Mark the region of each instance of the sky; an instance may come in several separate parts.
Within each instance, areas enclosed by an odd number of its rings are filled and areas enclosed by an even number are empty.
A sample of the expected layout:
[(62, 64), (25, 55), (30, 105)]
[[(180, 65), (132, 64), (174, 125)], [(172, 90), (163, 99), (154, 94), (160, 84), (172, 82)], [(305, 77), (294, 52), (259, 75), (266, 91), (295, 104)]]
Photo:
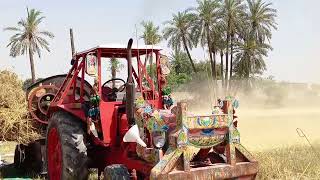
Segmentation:
[[(55, 38), (49, 41), (51, 52), (49, 53), (43, 51), (41, 58), (35, 57), (36, 73), (36, 77), (45, 77), (57, 74), (67, 73), (70, 66), (71, 54), (69, 36), (69, 28), (73, 28), (74, 32), (76, 51), (81, 51), (102, 44), (125, 44), (129, 38), (136, 38), (136, 26), (138, 34), (142, 34), (142, 29), (139, 23), (144, 20), (152, 20), (155, 24), (162, 26), (164, 21), (170, 20), (172, 14), (190, 7), (195, 7), (197, 3), (196, 0), (100, 0), (81, 1), (71, 0), (66, 1), (58, 0), (53, 1), (43, 0), (0, 0), (0, 70), (7, 69), (12, 70), (18, 74), (21, 78), (25, 79), (30, 77), (30, 71), (29, 60), (25, 55), (15, 58), (9, 57), (9, 48), (5, 48), (13, 32), (4, 32), (2, 29), (9, 26), (16, 26), (17, 21), (26, 16), (26, 7), (41, 10), (46, 17), (39, 28), (55, 33)], [(318, 8), (320, 5), (320, 1), (316, 0), (265, 0), (273, 3), (273, 7), (278, 10), (278, 16), (276, 20), (278, 24), (278, 30), (273, 31), (273, 37), (270, 43), (273, 48), (266, 60), (268, 70), (264, 74), (264, 76), (273, 75), (276, 80), (282, 81), (316, 83), (320, 83), (320, 61), (319, 57), (320, 47), (318, 44), (320, 41), (320, 12)], [(200, 47), (192, 51), (192, 56), (196, 59), (202, 59), (206, 56)], [(163, 47), (165, 53), (169, 53), (166, 42), (161, 42), (159, 45)], [(140, 39), (139, 44), (144, 43)]]

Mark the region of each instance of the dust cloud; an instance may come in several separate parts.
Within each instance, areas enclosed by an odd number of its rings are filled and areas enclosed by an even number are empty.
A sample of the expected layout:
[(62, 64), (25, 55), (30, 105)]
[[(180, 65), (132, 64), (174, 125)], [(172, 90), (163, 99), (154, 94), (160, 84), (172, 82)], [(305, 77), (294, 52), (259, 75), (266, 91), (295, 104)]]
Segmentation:
[(238, 126), (241, 136), (241, 143), (251, 150), (259, 150), (270, 149), (279, 147), (299, 144), (300, 145), (306, 145), (306, 140), (298, 136), (296, 129), (299, 128), (303, 130), (312, 143), (320, 142), (320, 85), (314, 84), (307, 84), (275, 82), (270, 80), (259, 80), (255, 81), (241, 81), (234, 82), (228, 93), (224, 92), (220, 82), (214, 87), (212, 82), (204, 81), (195, 81), (177, 89), (173, 94), (175, 102), (182, 101), (188, 102), (188, 110), (195, 114), (210, 114), (212, 106), (217, 98), (222, 98), (228, 95), (233, 95), (240, 101), (240, 107), (235, 111), (238, 118)]

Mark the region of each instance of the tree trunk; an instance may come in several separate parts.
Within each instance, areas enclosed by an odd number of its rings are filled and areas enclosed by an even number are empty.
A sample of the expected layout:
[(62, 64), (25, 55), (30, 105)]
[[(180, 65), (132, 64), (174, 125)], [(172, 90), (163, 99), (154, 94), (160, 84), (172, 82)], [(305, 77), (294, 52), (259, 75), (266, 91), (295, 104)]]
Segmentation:
[(225, 80), (225, 88), (226, 90), (228, 86), (228, 82), (229, 66), (229, 45), (230, 37), (228, 33), (227, 35), (227, 40), (226, 44), (227, 42), (226, 49), (226, 55), (225, 53), (226, 59), (226, 65)]
[(144, 64), (145, 68), (147, 65), (148, 55), (146, 53)]
[(185, 37), (183, 35), (183, 44), (184, 48), (186, 51), (188, 56), (193, 69), (196, 74), (197, 71), (195, 67), (194, 63), (191, 56), (187, 46)]
[[(111, 69), (112, 79), (116, 78), (116, 72), (115, 61), (114, 63), (115, 59), (111, 59), (112, 63), (111, 61), (112, 66), (111, 64)], [(112, 81), (112, 88), (115, 88), (115, 81)]]
[(224, 52), (220, 51), (220, 70), (221, 74), (222, 86), (224, 85), (224, 74), (223, 67), (224, 69), (223, 57), (223, 53)]
[(153, 75), (153, 54), (151, 53), (149, 58), (149, 62), (150, 74), (151, 79), (154, 80)]
[(214, 49), (213, 54), (213, 61), (214, 71), (215, 75), (214, 73), (215, 81), (217, 79), (217, 75), (216, 66), (216, 53)]
[(215, 63), (212, 56), (212, 45), (209, 33), (210, 33), (209, 26), (210, 25), (206, 25), (206, 31), (208, 47), (210, 60), (212, 73), (213, 80), (216, 80), (216, 74)]
[(232, 82), (231, 84), (232, 79), (233, 67), (233, 46), (234, 38), (234, 34), (231, 35), (231, 39), (230, 42), (231, 40), (230, 45), (230, 71), (229, 82), (229, 86), (232, 86)]
[(209, 49), (209, 54), (211, 67), (212, 73), (212, 78), (215, 80), (216, 79), (215, 74), (216, 74), (215, 69), (215, 64), (212, 57), (212, 52), (210, 47)]
[(228, 19), (227, 28), (227, 39), (226, 44), (227, 42), (226, 49), (226, 66), (225, 81), (225, 88), (227, 91), (228, 87), (228, 84), (229, 80), (228, 82), (229, 66), (229, 50), (230, 34), (230, 19)]
[(29, 50), (29, 56), (31, 71), (31, 75), (32, 83), (34, 84), (36, 81), (35, 72), (34, 61), (33, 57), (33, 53), (30, 47)]

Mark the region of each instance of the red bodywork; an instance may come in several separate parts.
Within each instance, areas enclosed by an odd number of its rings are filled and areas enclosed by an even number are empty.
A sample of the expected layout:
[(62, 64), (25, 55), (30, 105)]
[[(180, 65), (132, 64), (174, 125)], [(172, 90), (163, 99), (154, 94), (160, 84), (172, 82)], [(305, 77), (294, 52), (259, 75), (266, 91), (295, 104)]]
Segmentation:
[[(84, 102), (84, 90), (86, 63), (86, 57), (88, 54), (92, 54), (96, 56), (98, 61), (98, 84), (99, 94), (101, 98), (100, 107), (101, 125), (103, 134), (103, 138), (101, 139), (91, 136), (92, 142), (95, 147), (88, 150), (88, 154), (93, 163), (89, 166), (102, 170), (106, 165), (115, 164), (125, 164), (129, 170), (134, 169), (146, 177), (148, 176), (153, 166), (152, 164), (148, 164), (143, 161), (138, 159), (135, 154), (135, 143), (124, 143), (122, 139), (124, 135), (129, 129), (126, 114), (123, 110), (125, 103), (117, 101), (109, 102), (103, 96), (102, 91), (103, 91), (101, 79), (101, 61), (106, 60), (101, 58), (127, 58), (127, 48), (108, 48), (98, 47), (90, 50), (78, 53), (74, 57), (75, 61), (65, 80), (50, 105), (49, 111), (49, 115), (57, 111), (62, 110), (69, 112), (83, 121), (86, 122), (85, 114), (81, 107)], [(161, 78), (160, 59), (160, 49), (146, 48), (133, 49), (132, 50), (132, 62), (136, 61), (137, 66), (133, 67), (132, 74), (127, 76), (133, 77), (137, 92), (141, 93), (145, 99), (156, 108), (162, 108), (163, 104), (162, 99), (162, 94), (163, 82)], [(154, 53), (156, 60), (156, 85), (147, 73), (146, 64), (141, 61), (140, 56), (151, 54)], [(76, 95), (77, 78), (81, 78), (80, 89), (80, 99), (76, 100), (75, 93)]]

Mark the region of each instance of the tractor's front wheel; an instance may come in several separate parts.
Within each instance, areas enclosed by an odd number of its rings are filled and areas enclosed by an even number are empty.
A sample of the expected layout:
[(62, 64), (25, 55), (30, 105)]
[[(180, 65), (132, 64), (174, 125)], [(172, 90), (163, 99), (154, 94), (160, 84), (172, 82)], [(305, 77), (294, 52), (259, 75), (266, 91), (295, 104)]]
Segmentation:
[(85, 145), (85, 135), (81, 121), (76, 118), (68, 113), (64, 112), (57, 112), (50, 118), (47, 130), (46, 146), (47, 152), (47, 157), (48, 175), (49, 179), (54, 180), (64, 180), (75, 179), (80, 180), (88, 178), (87, 157), (87, 149)]

